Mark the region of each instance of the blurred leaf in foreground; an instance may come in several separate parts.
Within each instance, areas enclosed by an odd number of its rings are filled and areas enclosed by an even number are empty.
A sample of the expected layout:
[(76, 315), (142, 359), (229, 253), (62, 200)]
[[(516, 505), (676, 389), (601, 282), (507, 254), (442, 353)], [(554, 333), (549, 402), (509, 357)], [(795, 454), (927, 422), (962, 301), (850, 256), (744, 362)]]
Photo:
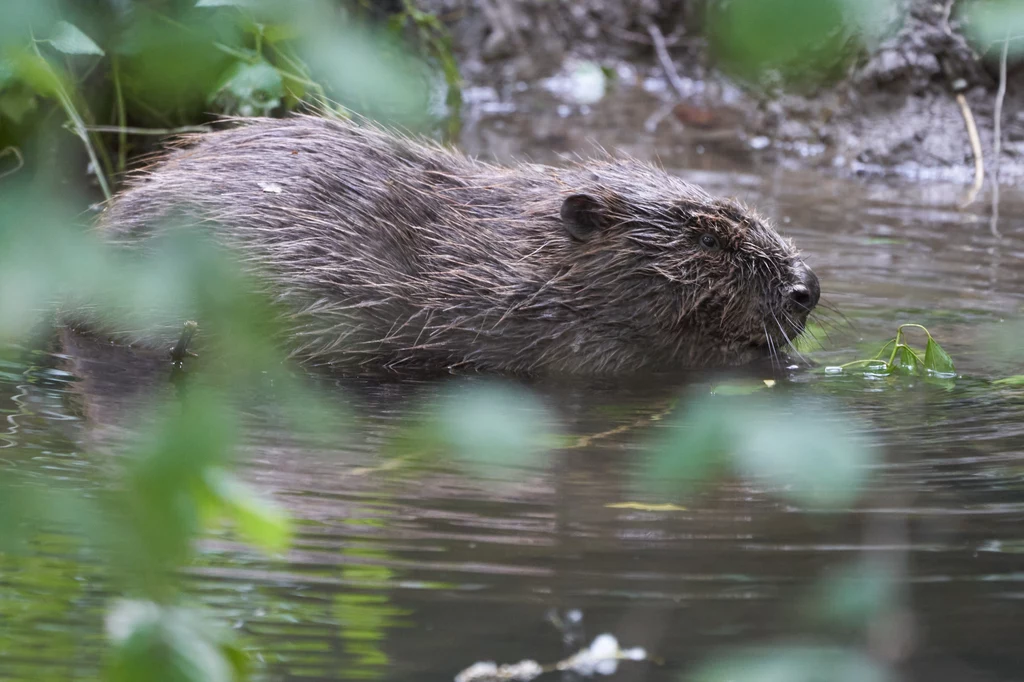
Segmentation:
[(202, 528), (204, 501), (208, 499), (205, 475), (211, 468), (223, 466), (232, 454), (236, 437), (234, 415), (219, 392), (190, 387), (183, 400), (164, 403), (154, 423), (145, 429), (146, 433), (135, 446), (135, 457), (128, 465), (128, 480), (115, 517), (121, 520), (122, 530), (111, 539), (126, 578), (151, 596), (162, 597), (172, 591), (176, 582), (174, 573), (191, 558), (193, 543)]
[(731, 427), (723, 406), (728, 404), (729, 398), (709, 398), (703, 395), (694, 395), (686, 402), (683, 411), (668, 422), (652, 444), (652, 456), (647, 466), (642, 469), (641, 486), (663, 492), (688, 491), (704, 480), (718, 474), (726, 463), (733, 444), (730, 434)]
[(138, 4), (128, 25), (111, 51), (121, 58), (123, 66), (123, 84), (126, 100), (136, 116), (147, 114), (162, 125), (189, 123), (199, 119), (228, 66), (236, 60), (239, 53), (244, 53), (244, 42), (236, 17), (207, 10), (187, 8), (168, 16)]
[(291, 526), (287, 513), (270, 499), (266, 498), (243, 482), (230, 472), (220, 467), (211, 467), (203, 475), (208, 501), (208, 513), (211, 518), (225, 517), (233, 521), (239, 533), (250, 543), (269, 551), (282, 551), (288, 548), (291, 538)]
[(803, 613), (816, 622), (846, 627), (865, 628), (881, 613), (898, 605), (899, 592), (892, 568), (879, 561), (863, 560), (855, 563), (843, 564), (820, 578), (801, 605)]
[(745, 650), (725, 655), (700, 669), (697, 673), (687, 678), (693, 682), (886, 682), (891, 679), (887, 671), (868, 656), (847, 650), (829, 647), (797, 646), (781, 646), (770, 648)]
[(706, 28), (712, 52), (725, 70), (750, 84), (764, 88), (817, 86), (842, 77), (864, 50), (875, 47), (898, 26), (902, 16), (893, 3), (882, 0), (713, 0), (708, 7)]
[(53, 33), (47, 42), (60, 52), (67, 55), (87, 55), (102, 56), (106, 53), (88, 36), (80, 29), (71, 23), (64, 21), (57, 21)]
[(109, 682), (232, 682), (246, 678), (247, 656), (234, 642), (229, 631), (214, 625), (200, 613), (186, 608), (161, 605), (153, 602), (124, 600), (114, 603), (107, 617), (107, 633), (114, 646), (108, 673)]
[(736, 445), (733, 455), (738, 470), (748, 478), (767, 482), (779, 495), (809, 506), (840, 507), (850, 504), (860, 493), (869, 473), (869, 466), (876, 461), (876, 453), (871, 446), (855, 437), (846, 419), (839, 412), (803, 402), (795, 402), (780, 407), (764, 401), (759, 405), (747, 405), (744, 422), (734, 422), (732, 427)]
[(0, 12), (0, 53), (7, 47), (23, 47), (30, 38), (32, 31), (46, 30), (56, 20), (58, 0), (4, 0), (3, 6)]
[(673, 488), (687, 490), (695, 482), (709, 477), (728, 464), (745, 478), (768, 485), (774, 492), (795, 502), (811, 506), (840, 507), (849, 504), (858, 494), (876, 457), (874, 447), (855, 436), (847, 418), (836, 409), (799, 401), (772, 400), (764, 396), (698, 396), (691, 399), (681, 415), (667, 424), (666, 431), (653, 446), (651, 460), (643, 475), (642, 483), (664, 490)]
[(439, 399), (430, 419), (429, 438), (451, 455), (483, 474), (500, 476), (515, 470), (535, 465), (552, 439), (545, 407), (533, 393), (519, 386), (488, 381), (484, 383), (462, 383), (453, 385)]
[(306, 3), (297, 20), (305, 37), (299, 48), (316, 81), (326, 84), (330, 95), (352, 110), (377, 120), (413, 128), (421, 126), (428, 120), (431, 97), (431, 85), (426, 64), (413, 57), (395, 37), (352, 19), (341, 20), (336, 12), (322, 3)]
[(1008, 54), (1012, 59), (1024, 55), (1024, 5), (1018, 0), (974, 0), (973, 2), (956, 4), (965, 25), (965, 32), (979, 51), (984, 52), (1008, 38), (1010, 39)]
[(10, 184), (0, 191), (0, 343), (24, 338), (48, 317), (63, 295), (72, 290), (88, 290), (107, 268), (101, 250), (75, 223), (71, 211), (58, 200), (40, 194), (18, 184)]

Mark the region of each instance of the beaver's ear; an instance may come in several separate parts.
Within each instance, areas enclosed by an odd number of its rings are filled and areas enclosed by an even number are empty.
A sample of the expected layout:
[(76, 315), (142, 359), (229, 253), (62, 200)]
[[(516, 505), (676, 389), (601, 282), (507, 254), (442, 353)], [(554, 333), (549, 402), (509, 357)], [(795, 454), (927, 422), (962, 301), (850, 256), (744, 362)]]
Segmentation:
[(599, 232), (606, 222), (605, 207), (597, 197), (589, 194), (574, 194), (565, 198), (561, 206), (560, 215), (564, 228), (570, 236), (579, 241), (587, 241)]

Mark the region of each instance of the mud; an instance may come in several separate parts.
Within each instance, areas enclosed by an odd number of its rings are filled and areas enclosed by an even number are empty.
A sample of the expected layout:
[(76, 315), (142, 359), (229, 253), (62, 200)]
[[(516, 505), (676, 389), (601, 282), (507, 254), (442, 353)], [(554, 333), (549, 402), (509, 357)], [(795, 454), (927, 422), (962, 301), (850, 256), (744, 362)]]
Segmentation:
[[(998, 77), (996, 52), (980, 56), (969, 46), (957, 18), (957, 6), (931, 0), (905, 0), (910, 7), (900, 30), (871, 53), (862, 56), (839, 83), (801, 95), (765, 95), (737, 85), (717, 70), (702, 34), (704, 0), (644, 0), (629, 3), (606, 0), (420, 0), (424, 7), (439, 14), (453, 35), (464, 79), (471, 90), (482, 86), (493, 92), (485, 106), (513, 110), (529, 90), (572, 79), (580, 63), (598, 64), (609, 75), (609, 87), (638, 87), (657, 94), (663, 111), (652, 110), (652, 125), (701, 131), (708, 144), (743, 149), (761, 159), (796, 168), (828, 167), (840, 173), (892, 174), (971, 181), (975, 157), (956, 93), (963, 93), (979, 130), (988, 181), (993, 165), (993, 116)], [(1003, 140), (1000, 170), (1004, 184), (1024, 175), (1024, 69), (1011, 66), (1002, 118)], [(680, 78), (669, 88), (647, 28), (658, 26)]]

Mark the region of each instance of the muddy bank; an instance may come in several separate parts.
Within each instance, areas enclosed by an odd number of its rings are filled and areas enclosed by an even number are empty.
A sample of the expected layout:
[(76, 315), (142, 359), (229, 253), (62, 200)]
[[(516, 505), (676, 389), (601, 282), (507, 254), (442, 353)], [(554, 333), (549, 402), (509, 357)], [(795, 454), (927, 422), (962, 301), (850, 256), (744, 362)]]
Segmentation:
[[(538, 87), (555, 94), (562, 115), (585, 114), (610, 89), (635, 89), (638, 100), (649, 99), (650, 115), (643, 119), (648, 129), (666, 129), (701, 145), (726, 148), (731, 154), (747, 153), (789, 167), (830, 167), (842, 173), (888, 173), (969, 181), (974, 173), (974, 155), (957, 93), (962, 93), (976, 122), (987, 172), (992, 168), (993, 114), (998, 81), (997, 54), (979, 57), (964, 38), (955, 7), (929, 0), (912, 0), (894, 34), (869, 53), (860, 53), (838, 83), (801, 94), (763, 94), (729, 80), (717, 67), (703, 35), (703, 0), (642, 0), (638, 2), (521, 0), (420, 0), (424, 6), (442, 17), (453, 35), (467, 87), (469, 114), (478, 106), (490, 111), (512, 111)], [(1006, 182), (1024, 174), (1024, 69), (1011, 67), (1003, 113), (1002, 177)], [(665, 37), (665, 49), (679, 76), (666, 79), (649, 27), (654, 26)]]

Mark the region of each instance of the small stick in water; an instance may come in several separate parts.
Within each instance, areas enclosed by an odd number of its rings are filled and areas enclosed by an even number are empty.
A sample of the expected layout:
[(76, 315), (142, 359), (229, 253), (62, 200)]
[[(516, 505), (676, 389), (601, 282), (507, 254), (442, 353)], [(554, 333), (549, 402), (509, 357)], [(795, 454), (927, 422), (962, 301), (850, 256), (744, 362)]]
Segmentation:
[(186, 321), (183, 326), (182, 332), (177, 343), (170, 351), (172, 363), (176, 368), (181, 368), (186, 357), (189, 356), (195, 357), (195, 354), (188, 351), (188, 346), (198, 329), (198, 324), (194, 321)]
[(966, 126), (975, 164), (974, 182), (967, 195), (960, 205), (960, 209), (965, 208), (974, 202), (984, 182), (984, 165), (980, 139), (974, 117), (965, 97), (962, 92), (956, 94), (956, 99)]
[(994, 107), (993, 158), (992, 187), (992, 213), (990, 227), (991, 233), (997, 238), (1001, 236), (998, 229), (1000, 194), (1000, 162), (1002, 150), (1002, 134), (1001, 125), (1002, 113), (1007, 84), (1007, 66), (1009, 46), (1011, 38), (1008, 34), (1003, 43), (1000, 62), (1000, 79)]

